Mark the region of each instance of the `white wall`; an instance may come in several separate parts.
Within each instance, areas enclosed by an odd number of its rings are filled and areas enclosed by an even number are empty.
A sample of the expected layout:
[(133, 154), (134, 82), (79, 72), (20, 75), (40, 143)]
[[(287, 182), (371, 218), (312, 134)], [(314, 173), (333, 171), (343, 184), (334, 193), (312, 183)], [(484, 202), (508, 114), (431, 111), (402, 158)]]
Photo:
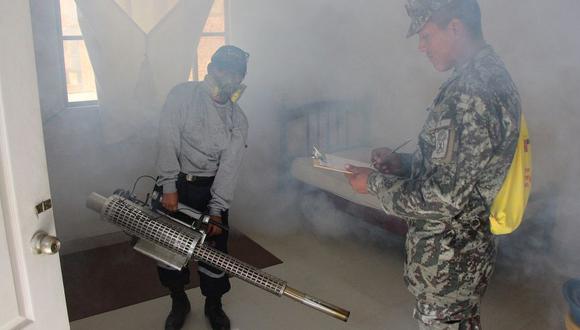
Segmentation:
[[(424, 56), (416, 51), (417, 39), (404, 39), (409, 23), (402, 1), (302, 0), (284, 1), (232, 0), (232, 42), (251, 53), (247, 83), (249, 87), (240, 102), (250, 119), (250, 137), (248, 154), (241, 177), (234, 209), (239, 215), (238, 226), (258, 229), (264, 220), (249, 219), (248, 215), (279, 206), (284, 200), (266, 200), (277, 178), (278, 127), (276, 121), (279, 110), (321, 99), (366, 99), (374, 109), (372, 132), (377, 142), (392, 145), (416, 136), (426, 115), (425, 110), (447, 74), (436, 74)], [(502, 56), (520, 89), (533, 140), (535, 156), (535, 190), (559, 189), (567, 193), (555, 196), (564, 205), (557, 220), (558, 245), (562, 251), (580, 250), (575, 216), (579, 213), (578, 208), (565, 203), (563, 196), (578, 196), (580, 161), (575, 132), (580, 126), (577, 114), (580, 100), (580, 40), (575, 32), (579, 30), (580, 3), (572, 0), (539, 1), (535, 0), (515, 1), (481, 0), (486, 38)], [(113, 146), (102, 145), (99, 133), (98, 111), (67, 110), (46, 122), (45, 131), (50, 175), (59, 232), (64, 240), (86, 237), (106, 232), (114, 229), (92, 220), (96, 217), (84, 208), (84, 198), (92, 190), (107, 194), (116, 187), (127, 187), (136, 176), (150, 171), (154, 158), (150, 141), (143, 143), (135, 141)], [(49, 94), (45, 96), (44, 111), (50, 114), (60, 110)], [(140, 166), (130, 165), (137, 158)]]

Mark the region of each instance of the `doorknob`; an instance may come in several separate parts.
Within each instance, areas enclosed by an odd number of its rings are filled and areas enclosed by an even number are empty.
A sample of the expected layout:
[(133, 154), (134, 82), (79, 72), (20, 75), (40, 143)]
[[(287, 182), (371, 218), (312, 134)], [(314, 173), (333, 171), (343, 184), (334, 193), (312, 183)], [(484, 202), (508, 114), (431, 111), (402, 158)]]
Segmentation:
[(60, 240), (55, 237), (50, 235), (43, 231), (37, 231), (33, 236), (31, 242), (34, 253), (39, 254), (50, 255), (55, 254), (60, 251), (61, 244)]

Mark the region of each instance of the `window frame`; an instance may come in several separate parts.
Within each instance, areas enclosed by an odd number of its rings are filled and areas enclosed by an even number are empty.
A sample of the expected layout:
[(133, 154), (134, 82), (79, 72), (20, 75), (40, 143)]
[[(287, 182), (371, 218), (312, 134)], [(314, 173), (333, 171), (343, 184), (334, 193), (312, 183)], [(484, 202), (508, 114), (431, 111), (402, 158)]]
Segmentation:
[(81, 33), (81, 35), (77, 35), (67, 36), (63, 35), (62, 24), (62, 20), (61, 7), (60, 0), (53, 0), (56, 8), (56, 15), (57, 23), (56, 25), (59, 38), (59, 59), (61, 71), (61, 83), (63, 87), (62, 89), (64, 93), (61, 97), (66, 109), (75, 109), (98, 108), (98, 100), (80, 101), (70, 102), (68, 96), (69, 93), (67, 85), (66, 65), (65, 60), (64, 42), (68, 40), (82, 40), (84, 43), (84, 38)]
[[(200, 38), (198, 42), (198, 48), (199, 46), (199, 42), (202, 38), (215, 36), (216, 37), (224, 37), (224, 45), (230, 45), (230, 7), (231, 3), (230, 0), (224, 0), (224, 32), (206, 32), (202, 31)], [(191, 76), (197, 79), (199, 78), (198, 55), (197, 47), (192, 60), (191, 72)]]

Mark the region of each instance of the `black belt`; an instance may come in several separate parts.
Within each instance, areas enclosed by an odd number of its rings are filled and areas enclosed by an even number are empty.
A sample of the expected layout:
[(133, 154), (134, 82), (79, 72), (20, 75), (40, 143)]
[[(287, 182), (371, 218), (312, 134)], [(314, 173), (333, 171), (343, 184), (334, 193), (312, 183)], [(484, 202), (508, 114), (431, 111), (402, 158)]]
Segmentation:
[(215, 177), (214, 176), (208, 177), (199, 176), (191, 175), (192, 174), (179, 173), (178, 178), (179, 180), (183, 180), (189, 183), (210, 184), (214, 183), (213, 182)]

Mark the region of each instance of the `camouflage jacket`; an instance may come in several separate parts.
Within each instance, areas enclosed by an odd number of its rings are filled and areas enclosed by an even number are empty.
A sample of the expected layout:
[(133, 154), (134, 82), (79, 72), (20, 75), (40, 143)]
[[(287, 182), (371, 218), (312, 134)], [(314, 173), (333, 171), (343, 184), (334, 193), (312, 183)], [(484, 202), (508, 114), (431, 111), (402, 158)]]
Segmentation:
[(404, 164), (409, 164), (407, 170), (408, 176), (402, 177), (374, 173), (369, 176), (368, 190), (379, 198), (385, 211), (406, 221), (409, 226), (406, 245), (406, 265), (405, 278), (410, 290), (417, 296), (452, 296), (456, 299), (472, 299), (482, 293), (482, 281), (492, 273), (495, 248), (489, 228), (488, 209), (500, 188), (513, 158), (519, 132), (520, 100), (516, 87), (501, 60), (490, 46), (486, 46), (470, 60), (456, 68), (451, 76), (442, 86), (429, 111), (427, 120), (418, 138), (418, 148)]

